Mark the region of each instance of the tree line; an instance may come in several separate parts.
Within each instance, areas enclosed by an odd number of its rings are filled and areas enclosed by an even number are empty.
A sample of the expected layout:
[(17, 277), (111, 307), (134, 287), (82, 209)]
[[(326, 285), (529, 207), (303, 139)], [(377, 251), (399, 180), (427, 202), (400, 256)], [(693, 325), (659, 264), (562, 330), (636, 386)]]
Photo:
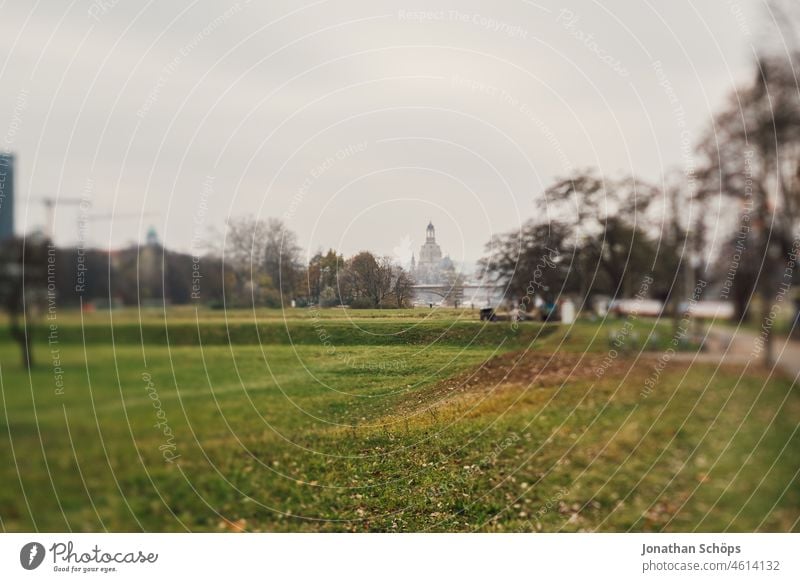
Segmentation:
[[(264, 306), (269, 307), (303, 306), (316, 304), (327, 307), (341, 305), (357, 308), (393, 308), (409, 306), (414, 282), (405, 269), (388, 258), (364, 251), (347, 258), (333, 250), (316, 253), (305, 261), (296, 236), (281, 220), (240, 217), (227, 221), (224, 234), (197, 254), (177, 252), (158, 244), (136, 245), (120, 250), (53, 248), (52, 282), (60, 305), (73, 306), (81, 304), (108, 305), (188, 304), (195, 303), (216, 307)], [(35, 248), (34, 239), (3, 243), (8, 249)], [(37, 275), (37, 284), (44, 280)]]
[(789, 53), (775, 54), (765, 50), (756, 61), (750, 81), (732, 91), (724, 104), (710, 122), (694, 150), (694, 166), (686, 171), (670, 171), (656, 184), (636, 176), (606, 177), (591, 169), (578, 170), (553, 182), (536, 202), (540, 217), (490, 241), (481, 264), (484, 276), (508, 288), (509, 296), (518, 299), (534, 293), (553, 298), (565, 293), (577, 296), (585, 306), (597, 295), (632, 297), (645, 280), (653, 279), (647, 294), (672, 306), (689, 299), (697, 281), (704, 282), (702, 298), (733, 301), (738, 321), (760, 324), (762, 339), (766, 344), (765, 359), (770, 360), (771, 330), (777, 308), (785, 306), (795, 313), (800, 301), (792, 287), (800, 281), (798, 258), (800, 247), (800, 87), (796, 74), (800, 56), (798, 44)]

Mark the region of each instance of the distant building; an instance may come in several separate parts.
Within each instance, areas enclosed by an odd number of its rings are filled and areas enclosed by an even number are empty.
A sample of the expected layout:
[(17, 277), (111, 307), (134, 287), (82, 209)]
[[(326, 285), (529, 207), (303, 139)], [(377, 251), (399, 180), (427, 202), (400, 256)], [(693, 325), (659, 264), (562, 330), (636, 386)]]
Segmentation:
[(164, 271), (165, 251), (159, 240), (155, 226), (150, 226), (146, 235), (146, 244), (138, 249), (139, 277), (141, 304), (148, 306), (157, 306), (164, 302), (164, 287), (165, 275)]
[(420, 248), (418, 261), (412, 254), (411, 272), (417, 283), (424, 284), (438, 284), (445, 283), (450, 275), (454, 272), (454, 266), (452, 260), (447, 256), (443, 256), (442, 250), (436, 241), (435, 228), (431, 221), (426, 228), (426, 241)]
[(147, 246), (155, 247), (156, 246), (160, 246), (159, 238), (158, 237), (157, 232), (154, 226), (150, 226), (147, 232), (146, 237), (146, 242)]
[(460, 292), (451, 291), (457, 279), (457, 275), (453, 261), (447, 255), (443, 255), (441, 248), (436, 241), (435, 227), (430, 221), (426, 230), (425, 243), (420, 247), (418, 260), (412, 253), (411, 274), (417, 285), (429, 285), (435, 287), (427, 290), (416, 289), (414, 295), (416, 304), (438, 304), (445, 301), (452, 302), (455, 292), (460, 298)]
[(14, 197), (15, 193), (14, 184), (14, 171), (15, 159), (12, 153), (0, 153), (0, 241), (14, 237)]

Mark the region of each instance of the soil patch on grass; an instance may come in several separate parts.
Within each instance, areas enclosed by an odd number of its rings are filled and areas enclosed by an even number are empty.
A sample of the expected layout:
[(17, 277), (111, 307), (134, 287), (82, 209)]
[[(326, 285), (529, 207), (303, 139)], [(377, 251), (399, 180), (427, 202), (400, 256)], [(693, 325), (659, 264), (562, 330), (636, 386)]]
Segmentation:
[(442, 381), (428, 389), (410, 394), (397, 408), (399, 414), (406, 414), (443, 403), (453, 397), (482, 393), (510, 388), (557, 388), (575, 382), (591, 381), (606, 376), (622, 378), (634, 364), (632, 360), (606, 358), (604, 354), (544, 353), (527, 350), (513, 352), (493, 357), (475, 368)]

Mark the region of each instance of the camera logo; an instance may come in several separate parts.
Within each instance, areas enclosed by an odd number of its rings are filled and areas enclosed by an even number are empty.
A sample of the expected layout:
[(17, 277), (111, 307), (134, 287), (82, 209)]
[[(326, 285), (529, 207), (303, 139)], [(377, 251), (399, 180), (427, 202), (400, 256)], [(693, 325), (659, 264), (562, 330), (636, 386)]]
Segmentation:
[(27, 570), (33, 570), (40, 566), (44, 559), (45, 555), (45, 549), (43, 545), (37, 542), (29, 542), (23, 546), (20, 552), (20, 562), (23, 568)]

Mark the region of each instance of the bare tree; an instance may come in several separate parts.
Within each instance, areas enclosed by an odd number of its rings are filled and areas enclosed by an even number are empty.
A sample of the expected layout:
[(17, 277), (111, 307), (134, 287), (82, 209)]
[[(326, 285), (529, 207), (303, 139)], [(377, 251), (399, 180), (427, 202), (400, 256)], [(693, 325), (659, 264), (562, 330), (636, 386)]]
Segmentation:
[(413, 289), (414, 281), (411, 275), (400, 266), (393, 267), (393, 274), (392, 293), (399, 309), (408, 305), (413, 295)]
[(265, 238), (263, 249), (264, 254), (263, 259), (266, 272), (277, 289), (282, 293), (295, 297), (298, 287), (298, 277), (300, 269), (300, 248), (298, 244), (296, 235), (279, 219), (270, 218), (263, 229)]
[(655, 223), (650, 213), (654, 201), (660, 193), (659, 189), (655, 186), (635, 177), (613, 179), (598, 175), (593, 169), (575, 171), (572, 175), (560, 179), (545, 190), (544, 195), (538, 202), (547, 222), (557, 222), (567, 225), (572, 225), (577, 243), (584, 236), (591, 236), (600, 232), (607, 221), (614, 218), (624, 221), (629, 226), (648, 229)]
[(763, 361), (768, 364), (772, 362), (772, 313), (777, 303), (782, 301), (795, 273), (788, 273), (785, 267), (792, 253), (800, 222), (800, 102), (793, 60), (785, 57), (763, 56), (758, 60), (754, 80), (732, 93), (725, 108), (718, 114), (698, 148), (705, 161), (702, 174), (703, 194), (707, 196), (725, 196), (738, 201), (741, 205), (740, 220), (746, 222), (747, 237), (743, 239), (749, 253), (756, 261), (739, 262), (736, 280), (738, 285), (751, 283), (760, 296), (762, 312)]
[[(613, 294), (628, 294), (633, 292), (632, 284), (641, 274), (654, 268), (657, 256), (652, 240), (659, 235), (659, 222), (653, 215), (659, 209), (652, 203), (660, 196), (660, 189), (636, 177), (612, 179), (601, 176), (590, 170), (583, 170), (559, 180), (546, 190), (540, 204), (548, 218), (547, 231), (528, 233), (537, 239), (552, 238), (551, 247), (570, 256), (569, 271), (575, 271), (582, 295), (600, 289)], [(535, 264), (540, 264), (544, 259), (540, 256)]]
[(367, 251), (362, 251), (347, 261), (347, 278), (352, 289), (354, 300), (358, 303), (366, 303), (373, 307), (380, 307), (388, 295), (392, 292), (393, 274), (395, 268), (389, 258), (377, 258), (371, 253)]
[(298, 287), (300, 264), (299, 257), (300, 249), (296, 241), (296, 235), (286, 227), (282, 221), (272, 218), (264, 220), (246, 216), (228, 219), (226, 230), (220, 253), (223, 265), (229, 269), (228, 275), (233, 278), (232, 285), (228, 285), (233, 296), (227, 299), (232, 302), (244, 304), (254, 302), (280, 305), (283, 301), (280, 295), (291, 295), (293, 299)]

